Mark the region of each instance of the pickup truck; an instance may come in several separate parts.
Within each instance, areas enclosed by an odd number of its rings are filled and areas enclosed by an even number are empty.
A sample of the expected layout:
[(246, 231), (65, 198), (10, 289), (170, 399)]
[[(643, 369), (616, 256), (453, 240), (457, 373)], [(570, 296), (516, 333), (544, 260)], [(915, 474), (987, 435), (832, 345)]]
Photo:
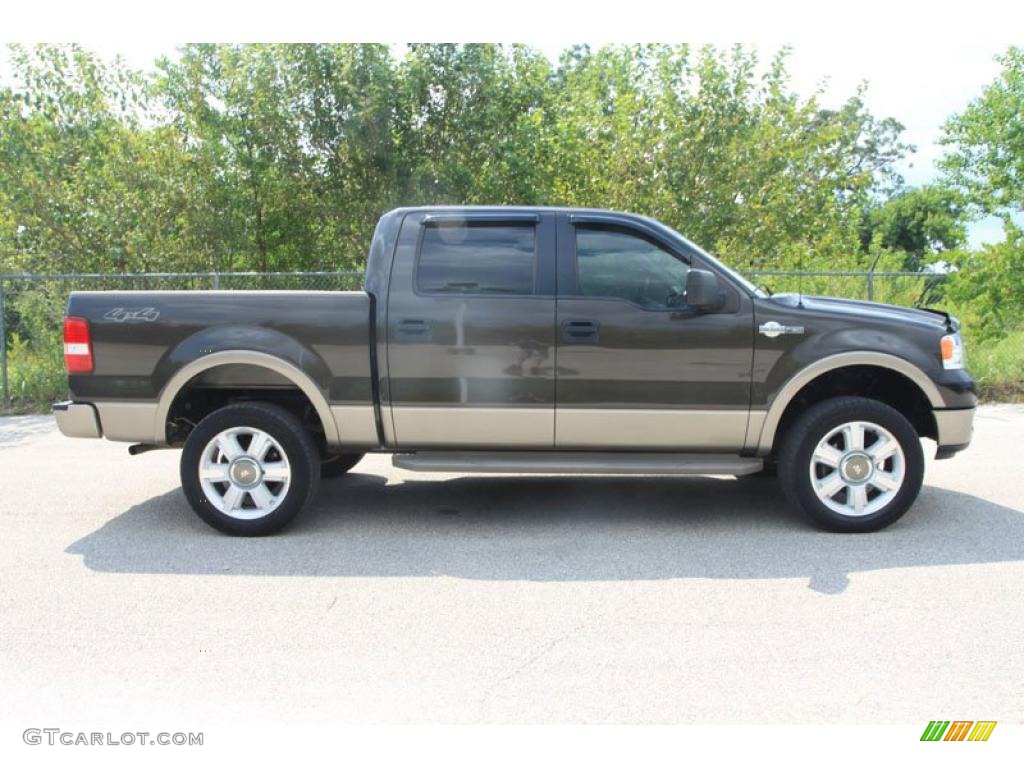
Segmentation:
[(976, 404), (975, 385), (965, 368), (958, 320), (942, 312), (804, 295), (769, 295), (667, 226), (639, 215), (598, 210), (536, 207), (427, 207), (395, 209), (380, 218), (369, 250), (364, 291), (74, 292), (70, 297), (63, 336), (71, 400), (53, 406), (64, 435), (132, 442), (132, 455), (155, 448), (181, 448), (180, 479), (187, 500), (202, 520), (230, 535), (266, 535), (286, 526), (314, 494), (321, 479), (341, 476), (369, 452), (388, 452), (397, 468), (434, 472), (715, 475), (776, 474), (787, 498), (821, 528), (850, 532), (875, 531), (897, 520), (916, 499), (925, 473), (921, 437), (937, 443), (936, 459), (948, 458), (969, 444)]

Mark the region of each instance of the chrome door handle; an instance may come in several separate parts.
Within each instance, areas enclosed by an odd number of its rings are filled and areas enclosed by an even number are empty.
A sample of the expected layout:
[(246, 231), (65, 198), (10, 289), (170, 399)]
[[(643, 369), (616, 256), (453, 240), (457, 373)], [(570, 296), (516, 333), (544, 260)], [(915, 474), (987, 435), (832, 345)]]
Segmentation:
[(599, 333), (600, 325), (597, 321), (583, 320), (567, 320), (562, 322), (561, 326), (563, 343), (572, 344), (595, 344), (599, 343)]
[(430, 325), (426, 320), (417, 318), (407, 318), (399, 320), (395, 327), (395, 336), (396, 340), (405, 341), (416, 341), (429, 342), (432, 338), (432, 330)]

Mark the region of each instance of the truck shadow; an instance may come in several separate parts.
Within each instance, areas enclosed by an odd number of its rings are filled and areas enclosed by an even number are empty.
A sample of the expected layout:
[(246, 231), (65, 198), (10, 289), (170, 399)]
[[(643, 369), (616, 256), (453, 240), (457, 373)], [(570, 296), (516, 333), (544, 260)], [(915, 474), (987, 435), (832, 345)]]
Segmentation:
[(789, 508), (773, 481), (757, 479), (676, 478), (462, 477), (444, 480), (415, 480), (387, 486), (382, 476), (358, 473), (324, 484), (317, 499), (283, 535), (260, 539), (239, 539), (220, 535), (197, 520), (178, 489), (136, 505), (67, 548), (94, 571), (118, 573), (406, 577), (439, 576), (492, 580), (566, 581), (695, 578), (733, 579), (806, 578), (811, 589), (833, 595), (846, 589), (849, 574), (890, 568), (1024, 561), (1024, 512), (965, 494), (926, 486), (914, 507), (893, 527), (872, 535), (836, 535), (811, 529)]

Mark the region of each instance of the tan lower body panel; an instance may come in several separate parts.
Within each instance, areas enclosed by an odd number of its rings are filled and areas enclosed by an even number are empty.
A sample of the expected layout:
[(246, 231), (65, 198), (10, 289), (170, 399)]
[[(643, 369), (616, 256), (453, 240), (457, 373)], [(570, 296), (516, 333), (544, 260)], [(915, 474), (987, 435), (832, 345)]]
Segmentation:
[(167, 440), (162, 428), (158, 431), (155, 424), (158, 406), (157, 402), (94, 402), (104, 437), (110, 440), (119, 441), (162, 444)]
[[(158, 407), (156, 403), (114, 402), (95, 402), (95, 406), (104, 437), (114, 441), (119, 441), (164, 444), (166, 437), (162, 429), (157, 429), (156, 420)], [(378, 443), (374, 411), (373, 406), (331, 406), (331, 414), (340, 435), (340, 445), (359, 447), (377, 447)]]
[(939, 446), (958, 446), (970, 444), (973, 431), (973, 420), (976, 412), (975, 408), (938, 410), (933, 411), (938, 431), (937, 442)]
[(375, 414), (375, 408), (371, 405), (331, 405), (330, 410), (339, 434), (339, 445), (366, 448), (376, 448), (379, 444)]
[(556, 414), (556, 448), (567, 448), (718, 450), (738, 451), (743, 448), (747, 430), (748, 411), (742, 410), (600, 409), (558, 408)]
[(428, 447), (469, 446), (477, 448), (514, 447), (552, 448), (554, 438), (554, 408), (494, 407), (416, 407), (394, 406), (391, 408), (397, 445), (408, 447)]
[(68, 437), (81, 438), (98, 438), (102, 436), (97, 414), (93, 406), (86, 403), (63, 402), (55, 405), (53, 411), (57, 425), (62, 434)]
[(767, 416), (767, 411), (761, 410), (752, 410), (749, 415), (744, 446), (746, 450), (756, 449), (759, 455), (766, 453), (771, 450), (771, 445), (764, 447), (760, 443), (764, 426)]

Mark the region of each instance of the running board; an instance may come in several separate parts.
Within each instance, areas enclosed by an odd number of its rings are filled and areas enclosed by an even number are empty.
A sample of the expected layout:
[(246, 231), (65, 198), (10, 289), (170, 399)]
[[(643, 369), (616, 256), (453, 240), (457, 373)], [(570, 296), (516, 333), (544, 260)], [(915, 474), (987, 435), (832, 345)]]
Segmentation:
[(724, 454), (637, 453), (564, 452), (544, 451), (525, 452), (517, 451), (499, 452), (422, 451), (413, 453), (395, 453), (391, 460), (395, 467), (412, 471), (426, 472), (554, 474), (743, 475), (759, 472), (763, 467), (763, 459)]

